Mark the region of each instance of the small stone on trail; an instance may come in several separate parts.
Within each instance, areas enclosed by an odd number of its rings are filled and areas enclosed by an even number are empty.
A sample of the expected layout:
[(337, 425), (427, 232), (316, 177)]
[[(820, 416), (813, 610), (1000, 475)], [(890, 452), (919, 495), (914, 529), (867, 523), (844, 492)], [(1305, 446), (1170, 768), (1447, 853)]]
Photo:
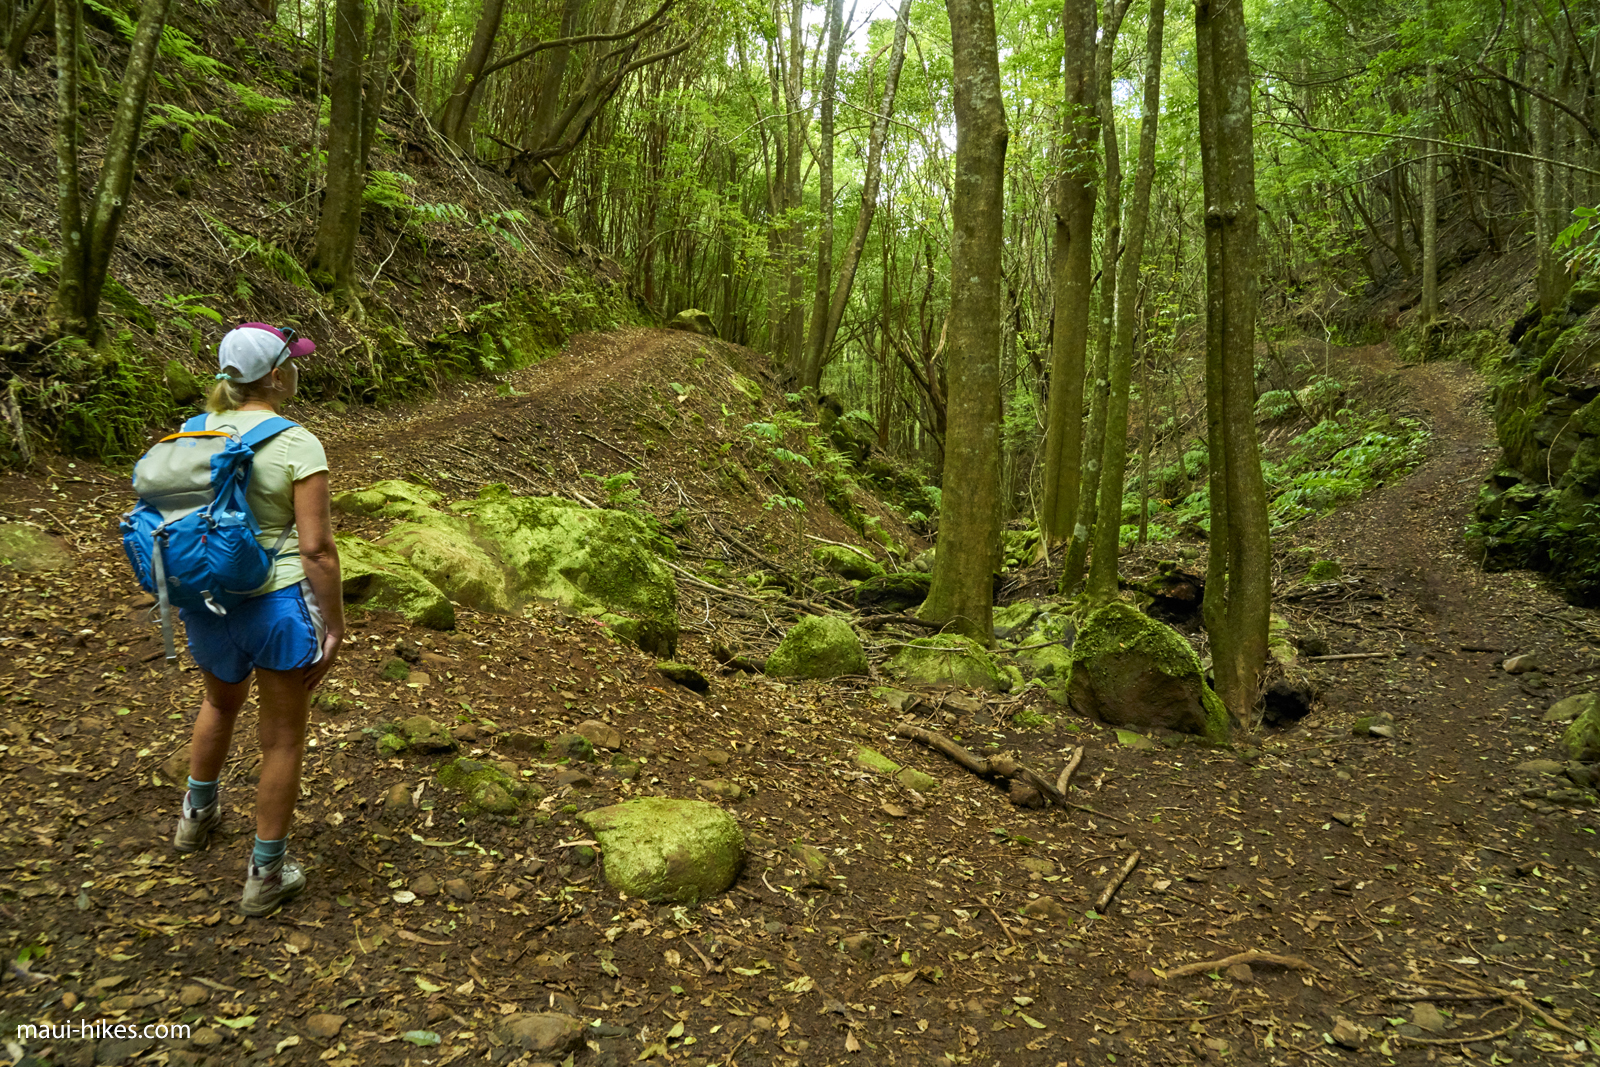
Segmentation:
[(385, 796), (384, 805), (386, 810), (410, 809), (412, 803), (410, 788), (404, 783), (397, 783), (390, 787)]
[(185, 743), (179, 748), (163, 763), (162, 768), (163, 775), (171, 782), (181, 782), (186, 780), (190, 762), (191, 744)]
[(848, 936), (842, 939), (841, 945), (845, 953), (853, 958), (863, 961), (870, 960), (875, 954), (878, 947), (878, 942), (875, 936), (867, 932), (863, 932)]
[(1588, 709), (1600, 701), (1600, 694), (1588, 693), (1568, 697), (1553, 704), (1542, 716), (1542, 721), (1549, 723), (1574, 721)]
[(1549, 759), (1531, 759), (1518, 764), (1515, 769), (1522, 772), (1552, 775), (1562, 774), (1566, 766), (1564, 762)]
[(191, 1032), (190, 1039), (192, 1045), (201, 1048), (206, 1048), (220, 1045), (224, 1039), (220, 1030), (210, 1027), (200, 1027)]
[(1053, 923), (1062, 924), (1070, 923), (1071, 917), (1063, 905), (1050, 896), (1042, 896), (1030, 902), (1022, 909), (1022, 915), (1035, 919), (1045, 919)]
[(511, 1016), (500, 1025), (499, 1036), (508, 1044), (513, 1044), (527, 1051), (559, 1054), (576, 1048), (582, 1043), (585, 1027), (583, 1022), (571, 1016), (555, 1013), (531, 1013)]
[(904, 808), (889, 802), (883, 802), (880, 807), (881, 811), (893, 818), (903, 818), (907, 817), (907, 812)]
[(405, 680), (408, 685), (414, 685), (425, 686), (431, 683), (431, 678), (426, 672), (416, 671), (410, 671)]
[(469, 902), (474, 899), (473, 891), (464, 879), (457, 878), (447, 880), (442, 887), (452, 897), (460, 901)]
[(603, 722), (596, 720), (588, 720), (577, 726), (577, 732), (589, 739), (595, 749), (618, 750), (622, 745), (622, 738), (619, 730)]
[(1540, 666), (1536, 655), (1531, 652), (1508, 657), (1503, 661), (1502, 666), (1507, 673), (1516, 674), (1521, 674), (1539, 670)]
[(1055, 864), (1050, 860), (1040, 857), (1023, 857), (1019, 862), (1019, 866), (1028, 871), (1031, 879), (1038, 879), (1055, 873)]
[(1253, 970), (1248, 964), (1239, 963), (1228, 967), (1226, 973), (1231, 980), (1243, 983), (1253, 982)]
[(701, 780), (697, 784), (697, 788), (701, 791), (731, 801), (737, 801), (743, 797), (743, 791), (739, 785), (721, 778)]
[(719, 767), (728, 764), (732, 758), (727, 752), (708, 749), (696, 753), (694, 760), (698, 765)]
[(1425, 1002), (1419, 1002), (1414, 1007), (1412, 1019), (1413, 1024), (1422, 1029), (1432, 1033), (1442, 1033), (1446, 1028), (1447, 1022), (1441, 1012), (1432, 1004)]
[(1009, 801), (1017, 808), (1036, 809), (1045, 807), (1045, 799), (1043, 795), (1037, 788), (1023, 781), (1014, 779), (1011, 783), (1008, 795)]
[(661, 661), (656, 664), (657, 670), (670, 681), (701, 694), (707, 693), (710, 687), (707, 679), (698, 669), (690, 665), (673, 661)]
[(1151, 988), (1157, 985), (1159, 980), (1149, 967), (1141, 967), (1128, 972), (1128, 980), (1134, 985), (1141, 988)]
[(207, 1003), (211, 998), (211, 992), (204, 987), (197, 984), (187, 984), (179, 991), (179, 1003), (186, 1007), (195, 1007)]
[(338, 1015), (323, 1013), (311, 1015), (306, 1021), (306, 1029), (312, 1036), (322, 1040), (332, 1040), (338, 1036), (346, 1021), (346, 1017)]
[(478, 741), (479, 737), (478, 727), (471, 723), (464, 723), (454, 728), (450, 734), (455, 740), (469, 743)]
[(1396, 735), (1395, 729), (1392, 725), (1384, 724), (1376, 724), (1369, 727), (1369, 735), (1386, 739), (1394, 739)]
[(926, 793), (938, 787), (938, 780), (923, 772), (909, 767), (902, 767), (894, 777), (902, 786), (920, 793)]
[(411, 882), (409, 889), (419, 897), (430, 897), (438, 894), (439, 888), (437, 880), (431, 875), (424, 873)]
[(1346, 1019), (1341, 1017), (1335, 1019), (1330, 1035), (1338, 1045), (1353, 1050), (1359, 1050), (1363, 1047), (1367, 1034), (1362, 1028)]
[(1333, 820), (1347, 827), (1351, 827), (1356, 825), (1360, 817), (1354, 814), (1342, 812), (1334, 812), (1332, 815)]
[(568, 786), (580, 788), (591, 786), (593, 781), (588, 774), (581, 769), (569, 768), (558, 773), (555, 779), (556, 787)]

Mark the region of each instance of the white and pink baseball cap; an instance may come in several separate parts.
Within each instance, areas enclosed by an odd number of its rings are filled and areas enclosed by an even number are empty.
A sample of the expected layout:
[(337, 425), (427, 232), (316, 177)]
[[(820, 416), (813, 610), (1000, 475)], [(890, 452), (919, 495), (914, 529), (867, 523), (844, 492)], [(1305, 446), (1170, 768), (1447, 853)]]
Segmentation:
[(237, 383), (253, 382), (265, 377), (275, 368), (291, 358), (302, 358), (313, 353), (317, 346), (309, 339), (300, 337), (293, 328), (281, 328), (263, 323), (246, 323), (232, 330), (224, 336), (218, 347), (220, 378), (227, 378)]

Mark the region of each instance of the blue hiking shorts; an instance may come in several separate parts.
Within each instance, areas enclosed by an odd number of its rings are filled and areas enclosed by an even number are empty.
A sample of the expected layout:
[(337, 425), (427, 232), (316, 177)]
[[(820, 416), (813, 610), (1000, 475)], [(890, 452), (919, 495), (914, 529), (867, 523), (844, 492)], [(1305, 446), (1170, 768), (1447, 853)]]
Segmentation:
[(205, 609), (181, 609), (179, 615), (186, 628), (188, 647), (199, 667), (222, 682), (233, 685), (245, 680), (256, 667), (283, 672), (307, 667), (320, 660), (324, 633), (323, 621), (308, 582), (303, 582), (241, 602), (222, 616)]

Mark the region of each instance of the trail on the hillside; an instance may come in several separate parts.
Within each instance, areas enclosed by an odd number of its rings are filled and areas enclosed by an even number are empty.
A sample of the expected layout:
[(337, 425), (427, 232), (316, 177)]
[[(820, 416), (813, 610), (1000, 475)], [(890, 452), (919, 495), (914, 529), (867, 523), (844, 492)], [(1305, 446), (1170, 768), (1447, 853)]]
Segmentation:
[[(551, 608), (516, 617), (463, 613), (454, 635), (431, 634), (380, 614), (358, 618), (331, 687), (339, 707), (318, 714), (292, 849), (311, 871), (307, 896), (270, 920), (234, 916), (250, 822), (250, 711), (223, 784), (227, 821), (210, 851), (183, 858), (167, 849), (197, 692), (195, 674), (157, 671), (157, 639), (108, 530), (125, 497), (110, 475), (86, 465), (0, 482), (0, 512), (57, 524), (74, 554), (70, 571), (0, 575), (8, 602), (0, 727), (0, 917), (15, 965), (0, 983), (5, 1023), (93, 1018), (192, 1024), (191, 1038), (26, 1042), (52, 1063), (560, 1063), (567, 1050), (525, 1047), (505, 1021), (550, 1011), (578, 1027), (572, 1063), (799, 1064), (1295, 1064), (1376, 1053), (1380, 1062), (1591, 1062), (1597, 818), (1561, 771), (1558, 725), (1540, 721), (1554, 698), (1594, 688), (1593, 613), (1564, 607), (1535, 577), (1478, 572), (1460, 535), (1494, 449), (1476, 375), (1453, 364), (1392, 368), (1382, 347), (1338, 353), (1368, 374), (1396, 373), (1435, 432), (1429, 459), (1408, 477), (1279, 540), (1280, 571), (1296, 542), (1344, 565), (1345, 580), (1311, 589), (1283, 570), (1277, 606), (1294, 633), (1363, 659), (1305, 663), (1322, 696), (1307, 719), (1225, 750), (1138, 745), (1030, 694), (931, 693), (910, 714), (982, 754), (1010, 750), (1051, 779), (1077, 746), (1085, 750), (1065, 811), (1014, 808), (1003, 790), (890, 733), (900, 717), (856, 682), (786, 684), (717, 670), (711, 646), (746, 622), (701, 594), (685, 595), (680, 655), (712, 679), (706, 695), (669, 683), (650, 658)], [(453, 496), (502, 480), (527, 493), (583, 484), (582, 473), (624, 468), (677, 483), (672, 498), (717, 519), (707, 538), (761, 509), (717, 482), (708, 432), (679, 397), (725, 386), (729, 373), (684, 336), (628, 333), (587, 338), (575, 352), (510, 378), (508, 391), (482, 385), (405, 411), (307, 419), (329, 443), (337, 488), (422, 475)], [(574, 813), (641, 794), (714, 799), (741, 822), (749, 857), (731, 892), (701, 907), (677, 910), (619, 898), (582, 850)], [(546, 798), (517, 820), (460, 818), (425, 757), (389, 758), (374, 745), (380, 725), (422, 713), (451, 726), (463, 752), (507, 763)], [(590, 720), (615, 730), (617, 765), (560, 766), (529, 747)], [(934, 777), (936, 787), (915, 791), (858, 763), (862, 744)], [(749, 633), (769, 642), (786, 614), (779, 602), (754, 608)], [(398, 649), (419, 669), (402, 684), (379, 674)], [(1537, 674), (1506, 674), (1501, 660), (1524, 651), (1540, 657)], [(713, 552), (693, 523), (679, 533), (686, 559)], [(1133, 872), (1102, 910), (1094, 904), (1138, 853)], [(684, 392), (656, 388), (662, 366)]]

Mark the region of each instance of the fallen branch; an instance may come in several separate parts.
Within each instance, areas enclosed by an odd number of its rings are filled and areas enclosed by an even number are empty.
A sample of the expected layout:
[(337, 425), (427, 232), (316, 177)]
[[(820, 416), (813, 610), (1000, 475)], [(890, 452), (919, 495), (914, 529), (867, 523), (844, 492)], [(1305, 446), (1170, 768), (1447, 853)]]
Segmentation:
[(876, 562), (875, 558), (868, 552), (860, 547), (810, 534), (804, 534), (806, 539), (847, 549), (858, 554), (869, 561)]
[(1465, 1035), (1457, 1037), (1433, 1038), (1413, 1037), (1398, 1033), (1389, 1035), (1389, 1039), (1422, 1045), (1453, 1045), (1482, 1042), (1507, 1035), (1519, 1027), (1525, 1018), (1520, 1011), (1518, 1017), (1513, 1023), (1502, 1029), (1481, 1035)]
[(1083, 746), (1076, 747), (1058, 778), (1056, 784), (1056, 790), (1064, 796), (1069, 786), (1071, 778), (1082, 762), (1085, 750)]
[(942, 630), (945, 624), (921, 619), (915, 616), (901, 613), (860, 617), (857, 621), (857, 625), (866, 628), (875, 628), (890, 623), (919, 627), (937, 631)]
[(1515, 1005), (1524, 1012), (1533, 1014), (1549, 1027), (1575, 1037), (1583, 1037), (1580, 1033), (1565, 1025), (1553, 1016), (1542, 1009), (1529, 997), (1523, 994), (1490, 986), (1469, 973), (1449, 963), (1443, 965), (1466, 978), (1469, 984), (1465, 987), (1449, 983), (1441, 983), (1465, 992), (1481, 992), (1494, 994)]
[(1392, 657), (1395, 653), (1389, 652), (1371, 652), (1369, 653), (1355, 653), (1305, 657), (1307, 662), (1327, 662), (1371, 659)]
[(1139, 850), (1135, 850), (1128, 858), (1120, 869), (1102, 891), (1095, 901), (1093, 910), (1098, 913), (1103, 913), (1115, 895), (1138, 864), (1142, 855)]
[(977, 757), (963, 747), (938, 732), (900, 722), (891, 731), (895, 736), (916, 741), (942, 754), (980, 777), (1020, 780), (1036, 789), (1050, 801), (1062, 807), (1069, 806), (1062, 795), (1053, 784), (1017, 762), (1010, 753), (1002, 753), (986, 758)]
[(1167, 972), (1164, 977), (1168, 980), (1223, 969), (1240, 964), (1266, 964), (1294, 970), (1318, 970), (1315, 966), (1298, 957), (1278, 955), (1251, 950), (1218, 959), (1187, 964)]

